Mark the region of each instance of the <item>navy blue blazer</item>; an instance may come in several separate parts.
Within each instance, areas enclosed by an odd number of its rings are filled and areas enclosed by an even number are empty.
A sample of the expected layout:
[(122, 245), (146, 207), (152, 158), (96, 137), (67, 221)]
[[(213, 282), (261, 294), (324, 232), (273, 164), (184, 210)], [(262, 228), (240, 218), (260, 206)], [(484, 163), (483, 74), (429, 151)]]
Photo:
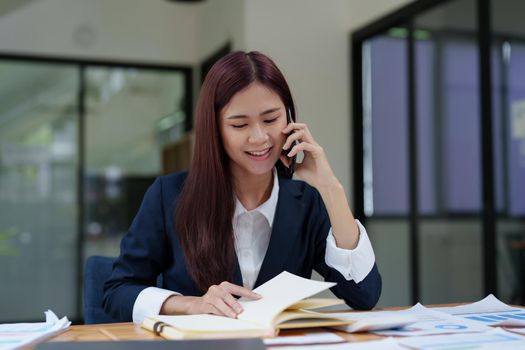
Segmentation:
[[(187, 296), (202, 296), (187, 270), (185, 261), (173, 222), (173, 213), (186, 173), (176, 173), (157, 178), (147, 191), (140, 208), (127, 233), (122, 240), (120, 256), (115, 261), (110, 279), (105, 283), (103, 305), (107, 313), (117, 320), (131, 321), (133, 306), (138, 295), (145, 287), (156, 286), (157, 275), (162, 274), (163, 280), (163, 288), (175, 291)], [(376, 265), (362, 282), (348, 281), (336, 270), (326, 265), (325, 260), (326, 239), (331, 225), (325, 206), (317, 190), (302, 181), (279, 178), (279, 195), (269, 245), (254, 287), (259, 286), (285, 270), (309, 279), (314, 268), (328, 281), (338, 283), (331, 289), (336, 296), (345, 300), (348, 305), (355, 309), (372, 309), (379, 299), (381, 288), (381, 279)], [(232, 283), (242, 286), (242, 278), (237, 261)]]

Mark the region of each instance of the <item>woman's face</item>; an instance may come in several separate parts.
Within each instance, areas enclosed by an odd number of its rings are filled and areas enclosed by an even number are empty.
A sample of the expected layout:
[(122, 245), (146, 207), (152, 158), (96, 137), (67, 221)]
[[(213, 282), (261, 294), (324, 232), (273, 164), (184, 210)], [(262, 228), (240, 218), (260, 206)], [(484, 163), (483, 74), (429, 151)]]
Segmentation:
[(231, 160), (232, 172), (236, 175), (262, 175), (271, 171), (280, 156), (286, 135), (281, 132), (287, 124), (285, 107), (279, 96), (271, 90), (258, 82), (254, 82), (244, 89), (235, 94), (229, 102), (222, 110), (220, 114), (220, 131), (225, 150)]

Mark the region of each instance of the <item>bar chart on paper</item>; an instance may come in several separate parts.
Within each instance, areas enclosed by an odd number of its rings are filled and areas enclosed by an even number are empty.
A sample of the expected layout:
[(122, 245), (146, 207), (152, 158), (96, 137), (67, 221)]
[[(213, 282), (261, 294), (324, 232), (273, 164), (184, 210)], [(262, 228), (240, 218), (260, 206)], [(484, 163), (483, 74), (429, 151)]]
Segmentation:
[(434, 309), (458, 317), (482, 323), (491, 326), (525, 327), (525, 308), (519, 308), (510, 306), (502, 302), (491, 294), (482, 300), (471, 304), (452, 307), (436, 308)]
[(520, 320), (525, 322), (525, 310), (515, 309), (517, 310), (511, 310), (503, 312), (485, 312), (473, 314), (474, 315), (468, 314), (459, 314), (455, 315), (458, 316), (477, 321), (488, 323), (498, 322), (502, 321), (511, 320)]

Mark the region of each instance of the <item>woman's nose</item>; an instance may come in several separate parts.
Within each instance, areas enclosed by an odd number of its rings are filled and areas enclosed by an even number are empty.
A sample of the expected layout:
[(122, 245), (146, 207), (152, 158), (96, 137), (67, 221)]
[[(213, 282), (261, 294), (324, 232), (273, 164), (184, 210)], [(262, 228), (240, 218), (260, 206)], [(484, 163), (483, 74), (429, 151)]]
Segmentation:
[(267, 141), (269, 137), (265, 129), (259, 125), (256, 125), (251, 129), (249, 139), (248, 141), (251, 143), (260, 143), (265, 142)]

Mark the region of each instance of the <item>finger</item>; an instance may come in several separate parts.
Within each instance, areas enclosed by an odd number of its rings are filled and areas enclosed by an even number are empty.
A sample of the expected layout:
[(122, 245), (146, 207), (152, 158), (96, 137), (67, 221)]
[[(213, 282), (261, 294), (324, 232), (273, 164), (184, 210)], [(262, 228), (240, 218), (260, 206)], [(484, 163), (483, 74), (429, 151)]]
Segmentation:
[(227, 288), (226, 283), (227, 282), (222, 282), (221, 284), (217, 286), (218, 285), (212, 286), (215, 287), (211, 290), (210, 295), (211, 296), (220, 298), (230, 305), (235, 304), (236, 302), (235, 298), (231, 295)]
[(230, 294), (229, 294), (223, 299), (225, 303), (225, 304), (229, 306), (235, 313), (237, 315), (244, 311), (244, 310), (241, 304)]
[(208, 302), (220, 313), (217, 313), (217, 314), (233, 318), (237, 318), (237, 313), (228, 305), (225, 302), (222, 298), (218, 297), (213, 297), (208, 300)]
[(206, 309), (205, 313), (210, 314), (229, 317), (228, 315), (227, 315), (217, 307), (213, 304), (206, 304), (205, 310)]
[(302, 123), (290, 123), (283, 129), (283, 133), (287, 134), (293, 131), (294, 130), (298, 130), (302, 129), (307, 128), (306, 124)]
[(223, 313), (211, 303), (208, 302), (208, 301), (204, 301), (201, 307), (201, 309), (197, 310), (197, 314), (203, 314), (201, 313), (218, 315), (223, 315)]
[(219, 287), (217, 290), (218, 296), (237, 314), (241, 313), (243, 310), (242, 306), (237, 301), (230, 293), (227, 288), (226, 283), (228, 282), (223, 282)]
[(289, 153), (287, 155), (288, 157), (292, 157), (296, 155), (301, 151), (305, 152), (309, 152), (315, 155), (319, 153), (320, 151), (320, 147), (316, 146), (313, 145), (307, 142), (303, 142), (294, 146), (293, 146)]
[(295, 142), (300, 142), (302, 139), (303, 141), (304, 133), (302, 130), (292, 133), (290, 136), (288, 136), (284, 145), (283, 144), (283, 149), (286, 150)]
[(205, 297), (210, 297), (219, 295), (221, 292), (221, 287), (218, 285), (213, 285), (211, 286), (210, 286), (204, 296)]
[(229, 293), (234, 295), (248, 298), (253, 300), (260, 299), (262, 296), (246, 288), (227, 282), (220, 283)]

